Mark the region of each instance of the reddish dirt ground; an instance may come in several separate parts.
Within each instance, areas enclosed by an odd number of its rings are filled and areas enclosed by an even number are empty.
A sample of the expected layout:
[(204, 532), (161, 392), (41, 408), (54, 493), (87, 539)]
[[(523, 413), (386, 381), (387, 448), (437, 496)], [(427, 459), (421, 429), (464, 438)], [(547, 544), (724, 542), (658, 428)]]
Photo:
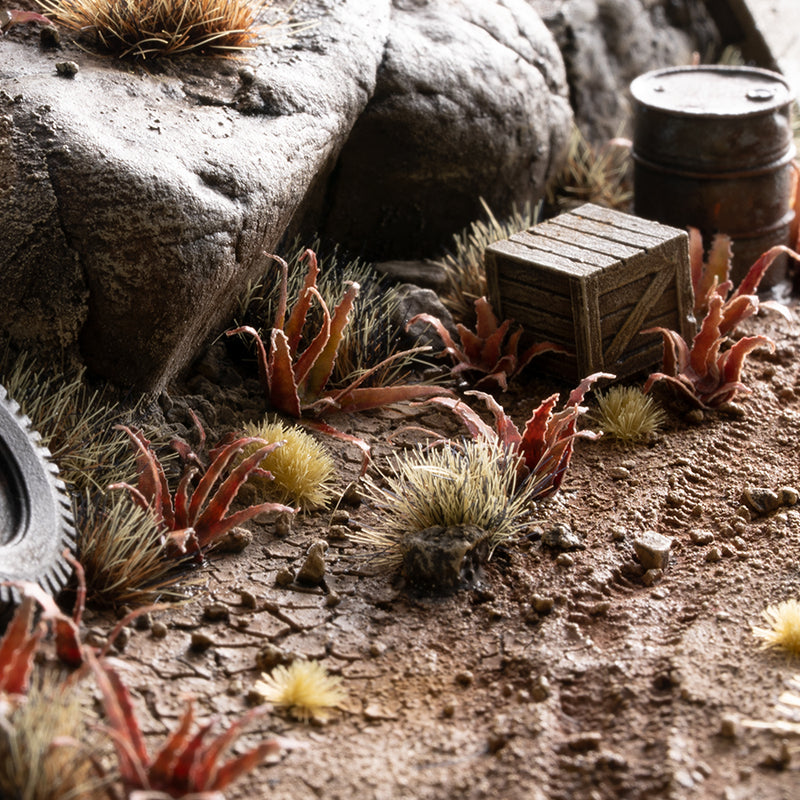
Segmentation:
[[(562, 492), (538, 507), (523, 539), (497, 550), (478, 587), (443, 598), (416, 597), (370, 563), (366, 549), (343, 538), (331, 522), (353, 528), (376, 521), (368, 502), (298, 517), (289, 536), (277, 536), (272, 524), (250, 526), (255, 539), (243, 553), (216, 557), (202, 572), (196, 598), (184, 606), (153, 615), (167, 626), (164, 639), (134, 625), (122, 658), (147, 734), (159, 739), (174, 726), (188, 693), (197, 697), (203, 711), (232, 719), (248, 707), (247, 695), (266, 658), (302, 656), (319, 660), (342, 679), (349, 699), (325, 724), (302, 724), (276, 710), (256, 724), (237, 749), (274, 733), (301, 743), (235, 784), (229, 798), (367, 798), (555, 800), (581, 798), (723, 798), (727, 800), (789, 800), (800, 796), (800, 746), (785, 734), (748, 728), (743, 722), (786, 720), (776, 702), (800, 667), (781, 653), (761, 650), (752, 629), (768, 605), (800, 596), (800, 506), (785, 505), (761, 517), (741, 510), (744, 490), (800, 487), (800, 406), (799, 325), (765, 313), (744, 323), (746, 332), (768, 333), (778, 344), (774, 356), (760, 349), (746, 362), (744, 380), (754, 391), (741, 399), (742, 414), (711, 414), (695, 422), (671, 412), (661, 433), (645, 445), (625, 446), (610, 438), (579, 442)], [(387, 434), (409, 422), (461, 436), (458, 422), (441, 412), (405, 406), (334, 420), (343, 429), (369, 439), (377, 466), (385, 465)], [(278, 570), (299, 568), (310, 542), (321, 537), (329, 542), (325, 587), (302, 591), (276, 585)], [(226, 419), (251, 417), (260, 402), (195, 378), (190, 395), (173, 399), (199, 409), (228, 404)], [(669, 567), (652, 583), (635, 558), (632, 542), (648, 530), (672, 539)], [(519, 424), (548, 392), (572, 388), (533, 379), (498, 398)], [(357, 475), (361, 455), (353, 448), (326, 439), (341, 466), (340, 490)], [(557, 523), (567, 523), (580, 540), (577, 550), (552, 550), (541, 539)], [(86, 623), (106, 628), (110, 621), (90, 614)], [(196, 634), (206, 635), (206, 650), (191, 647)]]

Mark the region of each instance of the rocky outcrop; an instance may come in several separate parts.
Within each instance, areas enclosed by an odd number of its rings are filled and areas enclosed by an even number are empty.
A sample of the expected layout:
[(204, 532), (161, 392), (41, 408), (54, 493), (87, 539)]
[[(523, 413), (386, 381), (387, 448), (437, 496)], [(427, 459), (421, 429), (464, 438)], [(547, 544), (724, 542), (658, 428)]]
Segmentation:
[[(91, 370), (116, 382), (155, 392), (182, 369), (228, 320), (241, 290), (266, 267), (263, 252), (274, 249), (287, 231), (322, 227), (328, 235), (406, 256), (446, 240), (477, 213), (477, 197), (482, 193), (501, 207), (540, 192), (562, 145), (570, 118), (560, 58), (551, 38), (525, 0), (473, 0), (459, 4), (436, 0), (306, 0), (295, 12), (316, 26), (276, 46), (260, 48), (241, 63), (191, 58), (133, 66), (82, 52), (67, 42), (64, 53), (38, 49), (35, 30), (18, 28), (2, 41), (0, 92), (0, 272), (5, 290), (0, 297), (0, 335), (27, 349), (77, 349)], [(78, 63), (75, 78), (60, 77), (55, 65), (66, 58)], [(386, 151), (396, 155), (383, 174), (380, 162)]]
[(527, 200), (538, 201), (566, 145), (571, 118), (561, 57), (546, 27), (525, 0), (462, 0), (457, 4), (444, 0), (393, 0), (391, 23), (373, 96), (349, 136), (328, 189), (327, 207), (322, 230), (349, 249), (368, 258), (403, 258), (428, 256), (451, 243), (452, 234), (483, 215), (480, 198), (501, 215)]
[(695, 51), (705, 58), (713, 57), (721, 45), (719, 33), (703, 2), (696, 0), (527, 0), (541, 17), (557, 41), (564, 60), (568, 78), (571, 104), (579, 127), (590, 140), (599, 143), (624, 132), (631, 113), (628, 85), (637, 76), (652, 69), (689, 64)]

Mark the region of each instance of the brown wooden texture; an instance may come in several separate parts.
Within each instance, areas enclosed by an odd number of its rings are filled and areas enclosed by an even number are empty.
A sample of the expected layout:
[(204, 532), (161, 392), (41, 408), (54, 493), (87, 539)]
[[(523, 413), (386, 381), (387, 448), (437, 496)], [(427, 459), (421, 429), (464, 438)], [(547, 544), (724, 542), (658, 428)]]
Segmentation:
[(694, 336), (693, 301), (690, 281), (687, 234), (682, 230), (588, 204), (489, 246), (485, 255), (490, 300), (500, 319), (512, 318), (523, 325), (530, 340), (555, 342), (572, 350), (570, 357), (541, 356), (535, 363), (541, 369), (574, 381), (598, 370), (616, 373), (618, 380), (661, 364), (661, 338), (655, 335), (642, 336), (641, 329), (658, 326), (675, 329), (688, 340)]

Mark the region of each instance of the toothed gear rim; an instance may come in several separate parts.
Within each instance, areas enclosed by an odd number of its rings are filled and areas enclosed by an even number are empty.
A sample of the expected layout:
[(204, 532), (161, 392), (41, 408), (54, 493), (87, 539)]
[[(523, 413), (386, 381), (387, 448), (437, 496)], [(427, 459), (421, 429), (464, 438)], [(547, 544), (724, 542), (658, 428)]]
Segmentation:
[[(0, 581), (33, 581), (55, 596), (62, 589), (70, 574), (70, 568), (61, 555), (67, 547), (74, 552), (75, 540), (70, 501), (55, 464), (49, 461), (49, 451), (41, 445), (38, 433), (32, 430), (30, 420), (21, 412), (17, 403), (9, 398), (4, 387), (0, 386)], [(18, 591), (7, 586), (0, 586), (0, 610), (18, 600)]]

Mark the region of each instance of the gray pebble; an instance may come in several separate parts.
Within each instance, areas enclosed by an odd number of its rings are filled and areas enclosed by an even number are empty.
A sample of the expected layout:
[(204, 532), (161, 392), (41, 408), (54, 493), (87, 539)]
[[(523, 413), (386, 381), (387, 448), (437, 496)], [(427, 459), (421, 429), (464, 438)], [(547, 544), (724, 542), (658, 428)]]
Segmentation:
[(663, 570), (667, 568), (670, 556), (670, 550), (673, 542), (672, 538), (664, 536), (653, 531), (646, 531), (633, 540), (633, 547), (639, 561), (646, 570), (652, 569)]
[(305, 559), (296, 576), (296, 582), (311, 586), (317, 586), (322, 583), (326, 570), (325, 555), (328, 549), (328, 543), (323, 540), (316, 540), (309, 547)]
[(150, 630), (152, 638), (157, 639), (162, 639), (166, 637), (168, 631), (167, 627), (164, 623), (159, 621), (156, 621), (152, 623)]
[(550, 528), (544, 531), (542, 535), (542, 544), (547, 547), (557, 550), (567, 550), (584, 549), (585, 545), (579, 535), (573, 531), (569, 525), (564, 523), (557, 523)]
[(79, 65), (73, 61), (64, 61), (62, 62), (56, 62), (55, 67), (58, 75), (62, 77), (72, 78), (79, 72)]

